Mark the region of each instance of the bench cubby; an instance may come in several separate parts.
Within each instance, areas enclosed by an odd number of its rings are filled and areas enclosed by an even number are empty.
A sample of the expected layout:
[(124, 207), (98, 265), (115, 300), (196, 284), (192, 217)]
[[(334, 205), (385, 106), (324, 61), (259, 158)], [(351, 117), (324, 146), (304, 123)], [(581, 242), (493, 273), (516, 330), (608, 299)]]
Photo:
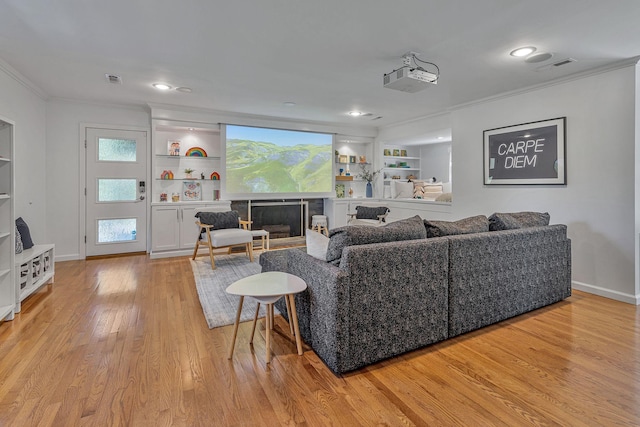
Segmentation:
[(21, 302), (30, 295), (46, 284), (52, 284), (54, 281), (55, 265), (54, 261), (55, 257), (55, 246), (52, 244), (44, 244), (40, 245), (35, 245), (19, 254), (15, 254), (16, 279), (17, 283), (16, 290), (16, 312), (20, 312), (21, 308)]

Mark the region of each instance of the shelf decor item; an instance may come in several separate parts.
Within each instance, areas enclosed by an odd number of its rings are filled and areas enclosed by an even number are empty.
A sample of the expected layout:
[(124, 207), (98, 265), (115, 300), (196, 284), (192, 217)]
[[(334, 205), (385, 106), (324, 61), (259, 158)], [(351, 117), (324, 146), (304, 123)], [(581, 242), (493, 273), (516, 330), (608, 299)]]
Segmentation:
[(349, 163), (356, 163), (356, 156), (349, 156)]
[(198, 201), (202, 200), (201, 184), (199, 182), (191, 181), (183, 181), (182, 201)]
[(371, 198), (373, 197), (373, 193), (372, 186), (371, 182), (367, 182), (366, 187), (366, 196), (367, 198)]
[(400, 153), (400, 156), (405, 157), (407, 157), (407, 151), (406, 149), (402, 149)]
[(198, 157), (207, 157), (207, 153), (206, 152), (203, 148), (199, 147), (194, 147), (190, 148), (186, 151), (185, 156)]
[(345, 185), (343, 184), (336, 184), (335, 188), (336, 190), (336, 197), (339, 198), (344, 198), (345, 196)]
[(163, 191), (164, 192), (160, 193), (160, 202), (167, 202), (167, 193)]
[(360, 155), (359, 158), (359, 162), (362, 163), (366, 163), (366, 156), (364, 155)]
[(364, 164), (360, 164), (360, 172), (357, 177), (362, 179), (367, 182), (366, 187), (366, 197), (370, 199), (373, 195), (372, 183), (381, 170), (373, 171), (373, 172)]
[(160, 178), (164, 180), (170, 180), (174, 179), (174, 175), (172, 171), (168, 170), (164, 170), (161, 175)]
[(484, 141), (484, 185), (520, 185), (525, 184), (566, 185), (566, 117), (557, 118), (492, 129), (483, 131)]
[(384, 156), (391, 156), (391, 150), (389, 149), (384, 149)]
[(349, 159), (350, 158), (346, 155), (340, 155), (339, 158), (339, 163), (348, 163)]
[(398, 149), (394, 149), (393, 152), (393, 156), (400, 156), (400, 150)]
[(217, 172), (215, 171), (211, 173), (210, 178), (212, 180), (220, 180), (220, 174)]
[(180, 147), (181, 141), (179, 140), (168, 140), (168, 155), (173, 156), (179, 156), (180, 154)]
[(192, 177), (192, 171), (193, 173), (194, 169), (188, 168), (187, 167), (184, 171), (186, 175), (186, 179), (191, 179)]

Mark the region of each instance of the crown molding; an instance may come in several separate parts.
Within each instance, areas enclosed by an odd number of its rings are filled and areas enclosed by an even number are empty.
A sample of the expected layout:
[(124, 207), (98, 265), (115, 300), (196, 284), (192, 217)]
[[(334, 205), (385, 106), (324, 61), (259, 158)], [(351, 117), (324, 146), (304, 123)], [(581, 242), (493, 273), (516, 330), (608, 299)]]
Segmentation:
[(8, 76), (32, 92), (41, 99), (45, 101), (49, 100), (48, 94), (29, 80), (14, 68), (5, 61), (0, 58), (0, 71), (4, 72)]

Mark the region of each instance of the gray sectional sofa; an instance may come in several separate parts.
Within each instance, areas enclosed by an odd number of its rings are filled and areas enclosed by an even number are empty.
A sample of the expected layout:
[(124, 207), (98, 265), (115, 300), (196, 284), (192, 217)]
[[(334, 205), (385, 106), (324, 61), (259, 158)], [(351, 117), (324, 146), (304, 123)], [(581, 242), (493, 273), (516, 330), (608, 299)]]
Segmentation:
[[(301, 336), (335, 374), (340, 374), (560, 301), (571, 295), (571, 245), (564, 225), (528, 225), (521, 228), (508, 223), (509, 230), (485, 231), (484, 220), (480, 219), (480, 227), (421, 220), (418, 216), (381, 227), (347, 226), (331, 231), (326, 260), (318, 259), (297, 248), (263, 253), (260, 258), (263, 271), (285, 271), (305, 279), (308, 289), (297, 295), (296, 300)], [(440, 237), (427, 238), (427, 231), (435, 225)], [(286, 313), (283, 302), (280, 311)]]

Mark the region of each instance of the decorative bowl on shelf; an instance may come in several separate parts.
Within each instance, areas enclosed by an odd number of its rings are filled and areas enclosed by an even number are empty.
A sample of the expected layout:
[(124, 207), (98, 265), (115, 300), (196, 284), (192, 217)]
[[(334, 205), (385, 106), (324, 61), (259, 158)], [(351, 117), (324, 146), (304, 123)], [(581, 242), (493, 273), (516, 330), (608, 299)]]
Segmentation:
[(395, 168), (398, 166), (395, 164), (388, 164), (387, 167), (391, 168)]

